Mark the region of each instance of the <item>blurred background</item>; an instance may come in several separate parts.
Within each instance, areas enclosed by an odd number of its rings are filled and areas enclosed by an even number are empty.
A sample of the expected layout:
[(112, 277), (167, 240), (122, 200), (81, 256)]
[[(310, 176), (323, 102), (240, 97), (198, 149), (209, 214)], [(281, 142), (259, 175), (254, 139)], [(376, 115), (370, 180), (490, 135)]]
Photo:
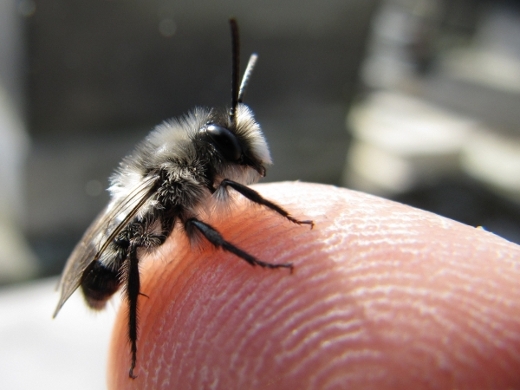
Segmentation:
[[(228, 17), (236, 16), (240, 24), (243, 65), (252, 51), (260, 55), (244, 101), (253, 109), (270, 145), (274, 162), (265, 181), (297, 180), (336, 184), (397, 200), (475, 226), (479, 226), (520, 244), (520, 1), (444, 0), (214, 1), (7, 0), (0, 2), (0, 181), (0, 300), (0, 385), (4, 388), (34, 388), (23, 372), (38, 366), (39, 388), (52, 387), (103, 388), (104, 353), (114, 309), (102, 319), (91, 317), (79, 302), (68, 304), (54, 323), (49, 320), (58, 297), (52, 290), (70, 251), (107, 200), (108, 178), (118, 163), (158, 122), (183, 114), (197, 105), (213, 107), (229, 105), (231, 56)], [(42, 369), (42, 358), (51, 348), (57, 360), (46, 360)]]

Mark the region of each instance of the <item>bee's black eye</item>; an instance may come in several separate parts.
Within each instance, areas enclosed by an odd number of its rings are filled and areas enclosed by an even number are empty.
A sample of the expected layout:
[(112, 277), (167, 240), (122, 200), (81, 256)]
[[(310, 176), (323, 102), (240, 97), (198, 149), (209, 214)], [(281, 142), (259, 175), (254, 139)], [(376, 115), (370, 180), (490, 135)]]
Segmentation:
[(231, 131), (224, 127), (214, 124), (208, 124), (205, 128), (206, 133), (209, 135), (209, 140), (214, 147), (221, 153), (224, 158), (230, 161), (238, 161), (242, 154), (242, 149), (235, 135)]

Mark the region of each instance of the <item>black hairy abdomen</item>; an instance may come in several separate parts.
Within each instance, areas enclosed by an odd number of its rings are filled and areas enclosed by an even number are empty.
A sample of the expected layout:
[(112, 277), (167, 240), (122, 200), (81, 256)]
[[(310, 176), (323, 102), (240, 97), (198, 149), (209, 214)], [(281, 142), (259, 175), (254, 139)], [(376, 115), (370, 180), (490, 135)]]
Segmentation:
[[(106, 301), (120, 288), (119, 264), (114, 264), (114, 267), (108, 267), (98, 261), (94, 261), (90, 265), (84, 272), (82, 276), (81, 285), (83, 292), (89, 306), (95, 309), (100, 309), (104, 308)], [(115, 258), (115, 263), (118, 263)]]

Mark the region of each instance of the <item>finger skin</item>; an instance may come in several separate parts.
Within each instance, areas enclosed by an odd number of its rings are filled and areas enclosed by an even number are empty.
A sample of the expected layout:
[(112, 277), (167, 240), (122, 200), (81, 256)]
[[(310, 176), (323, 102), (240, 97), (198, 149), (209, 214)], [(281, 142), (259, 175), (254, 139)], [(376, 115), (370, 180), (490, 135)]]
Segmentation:
[(108, 378), (109, 388), (186, 389), (389, 389), (415, 388), (436, 389), (495, 389), (520, 388), (520, 247), (483, 230), (463, 225), (439, 216), (365, 194), (329, 186), (301, 183), (277, 183), (254, 186), (267, 198), (283, 206), (297, 219), (314, 219), (315, 229), (290, 223), (272, 212), (241, 199), (226, 218), (206, 220), (219, 230), (225, 238), (264, 261), (294, 264), (294, 271), (253, 267), (234, 256), (204, 245), (202, 250), (190, 247), (182, 229), (177, 229), (157, 254), (141, 262), (142, 292), (148, 296), (140, 296), (139, 332), (136, 379), (128, 379), (130, 359), (127, 331), (126, 308), (123, 304), (113, 331)]

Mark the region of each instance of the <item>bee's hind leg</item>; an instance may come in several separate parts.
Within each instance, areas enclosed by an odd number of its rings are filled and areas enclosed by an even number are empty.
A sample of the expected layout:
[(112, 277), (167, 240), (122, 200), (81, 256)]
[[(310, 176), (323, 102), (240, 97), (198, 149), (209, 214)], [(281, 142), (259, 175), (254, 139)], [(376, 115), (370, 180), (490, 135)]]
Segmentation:
[(137, 355), (138, 318), (138, 297), (140, 293), (139, 259), (137, 253), (137, 246), (131, 245), (129, 249), (126, 267), (126, 292), (129, 309), (128, 312), (129, 338), (131, 346), (131, 364), (129, 372), (129, 377), (135, 379), (136, 375), (133, 373), (136, 365)]

